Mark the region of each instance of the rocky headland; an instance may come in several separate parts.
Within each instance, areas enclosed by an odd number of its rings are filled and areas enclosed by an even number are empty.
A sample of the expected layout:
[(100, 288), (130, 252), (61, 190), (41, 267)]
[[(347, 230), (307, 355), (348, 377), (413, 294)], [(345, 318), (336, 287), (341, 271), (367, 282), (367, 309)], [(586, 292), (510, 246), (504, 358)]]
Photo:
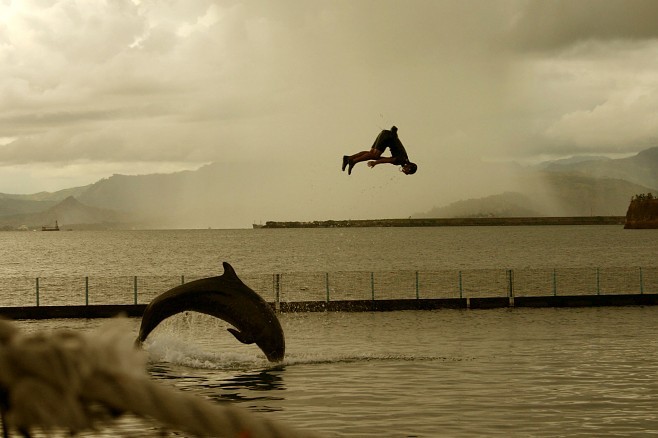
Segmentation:
[(658, 199), (650, 193), (646, 194), (636, 195), (631, 201), (627, 211), (624, 229), (653, 229), (658, 228)]

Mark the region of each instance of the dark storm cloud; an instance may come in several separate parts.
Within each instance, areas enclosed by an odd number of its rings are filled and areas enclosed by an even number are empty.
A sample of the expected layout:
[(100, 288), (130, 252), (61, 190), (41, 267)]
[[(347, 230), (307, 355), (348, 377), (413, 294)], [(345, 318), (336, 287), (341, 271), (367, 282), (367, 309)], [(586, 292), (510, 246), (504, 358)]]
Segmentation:
[[(74, 160), (77, 156), (74, 144), (84, 148), (79, 155), (89, 154), (86, 150), (114, 129), (113, 135), (132, 147), (136, 156), (158, 162), (164, 156), (184, 156), (180, 144), (167, 139), (187, 137), (187, 155), (207, 162), (229, 155), (234, 159), (272, 158), (272, 148), (262, 149), (263, 142), (280, 145), (278, 153), (297, 155), (316, 139), (314, 129), (323, 124), (327, 130), (343, 119), (342, 132), (357, 131), (364, 118), (374, 121), (379, 114), (406, 124), (423, 136), (423, 130), (463, 127), (469, 121), (495, 110), (503, 74), (500, 61), (490, 56), (488, 44), (504, 16), (495, 4), (481, 3), (476, 15), (470, 6), (457, 1), (415, 1), (412, 7), (395, 1), (267, 2), (171, 2), (157, 7), (146, 2), (78, 3), (62, 0), (44, 8), (35, 2), (8, 10), (5, 37), (9, 43), (0, 53), (8, 65), (0, 94), (0, 139), (30, 133), (30, 147), (41, 149), (61, 147)], [(167, 115), (151, 142), (161, 142), (159, 149), (145, 146), (144, 137), (152, 133), (152, 118)], [(0, 148), (0, 159), (8, 163), (16, 159), (17, 149)], [(86, 133), (88, 145), (73, 140), (75, 126)], [(51, 155), (25, 152), (32, 159), (48, 160)], [(69, 147), (47, 142), (64, 141)], [(130, 117), (131, 123), (115, 122)], [(232, 147), (217, 146), (218, 140)]]
[(642, 39), (658, 38), (658, 2), (651, 0), (554, 0), (552, 1), (532, 1), (524, 2), (519, 12), (514, 19), (511, 31), (514, 46), (529, 50), (551, 50), (564, 48), (575, 43), (591, 40)]
[[(642, 1), (591, 1), (443, 0), (227, 1), (198, 0), (89, 2), (28, 0), (0, 6), (0, 165), (15, 172), (0, 172), (0, 183), (16, 185), (20, 174), (38, 175), (45, 182), (52, 174), (60, 184), (62, 172), (82, 185), (115, 173), (148, 172), (195, 168), (206, 162), (253, 163), (282, 166), (281, 172), (308, 168), (309, 198), (324, 200), (312, 208), (337, 217), (359, 214), (397, 215), (464, 198), (480, 196), (511, 188), (506, 174), (487, 175), (482, 160), (585, 152), (630, 151), (656, 138), (654, 114), (658, 113), (657, 48), (654, 40), (657, 5)], [(355, 193), (355, 178), (337, 180), (336, 161), (341, 155), (369, 148), (378, 131), (395, 123), (412, 159), (424, 164), (418, 174), (402, 183), (383, 170), (369, 172)], [(392, 194), (408, 203), (383, 204), (376, 199)], [(40, 172), (22, 172), (36, 167)], [(341, 205), (326, 201), (337, 198)]]
[(658, 2), (643, 0), (589, 0), (525, 1), (517, 3), (517, 9), (511, 16), (509, 30), (501, 40), (502, 46), (511, 51), (510, 86), (507, 102), (506, 137), (513, 155), (530, 159), (587, 154), (630, 154), (654, 145), (658, 136), (655, 113), (658, 109), (658, 74), (658, 26)]

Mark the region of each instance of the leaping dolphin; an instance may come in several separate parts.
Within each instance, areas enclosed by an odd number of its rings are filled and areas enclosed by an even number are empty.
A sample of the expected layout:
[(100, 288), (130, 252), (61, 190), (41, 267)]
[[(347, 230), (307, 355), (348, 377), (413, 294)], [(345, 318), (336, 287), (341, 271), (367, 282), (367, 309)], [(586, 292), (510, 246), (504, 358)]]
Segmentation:
[(281, 361), (285, 354), (285, 340), (281, 325), (270, 305), (259, 295), (242, 282), (231, 265), (224, 261), (224, 273), (220, 276), (199, 279), (176, 287), (158, 296), (149, 303), (143, 314), (138, 337), (136, 343), (141, 344), (160, 322), (173, 315), (186, 311), (195, 311), (220, 318), (235, 327), (226, 329), (239, 341), (245, 344), (256, 343), (271, 362)]

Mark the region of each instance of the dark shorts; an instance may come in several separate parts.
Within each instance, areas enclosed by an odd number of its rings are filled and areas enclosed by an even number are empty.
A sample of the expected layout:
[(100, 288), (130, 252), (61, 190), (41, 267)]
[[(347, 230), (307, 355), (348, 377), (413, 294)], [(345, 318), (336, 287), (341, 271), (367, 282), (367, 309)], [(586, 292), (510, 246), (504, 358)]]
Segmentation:
[(389, 131), (382, 131), (377, 137), (374, 143), (373, 142), (372, 148), (377, 150), (383, 153), (386, 148), (390, 147), (394, 139), (393, 134)]
[(384, 129), (377, 137), (372, 147), (382, 153), (388, 148), (389, 148), (391, 155), (395, 160), (392, 164), (399, 165), (403, 165), (409, 160), (404, 147), (396, 135), (392, 132)]

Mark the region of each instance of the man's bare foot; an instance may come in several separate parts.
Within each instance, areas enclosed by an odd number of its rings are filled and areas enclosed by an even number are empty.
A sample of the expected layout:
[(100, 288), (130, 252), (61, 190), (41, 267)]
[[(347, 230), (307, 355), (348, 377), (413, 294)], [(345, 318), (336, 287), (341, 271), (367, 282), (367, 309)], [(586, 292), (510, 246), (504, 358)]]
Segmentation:
[(351, 175), (351, 172), (356, 163), (350, 160), (348, 160), (349, 164), (348, 169), (348, 175)]

